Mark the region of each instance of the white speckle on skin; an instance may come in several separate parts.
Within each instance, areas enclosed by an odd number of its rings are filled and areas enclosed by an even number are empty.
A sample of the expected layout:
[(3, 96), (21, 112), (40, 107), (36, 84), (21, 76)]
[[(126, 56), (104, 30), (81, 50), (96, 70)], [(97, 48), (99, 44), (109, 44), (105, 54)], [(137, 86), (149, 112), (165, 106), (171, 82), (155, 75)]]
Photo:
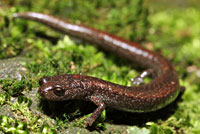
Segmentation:
[(44, 89), (46, 90), (44, 90), (47, 94), (48, 91), (52, 89), (52, 87), (50, 86)]
[(173, 85), (176, 83), (173, 81), (170, 83)]

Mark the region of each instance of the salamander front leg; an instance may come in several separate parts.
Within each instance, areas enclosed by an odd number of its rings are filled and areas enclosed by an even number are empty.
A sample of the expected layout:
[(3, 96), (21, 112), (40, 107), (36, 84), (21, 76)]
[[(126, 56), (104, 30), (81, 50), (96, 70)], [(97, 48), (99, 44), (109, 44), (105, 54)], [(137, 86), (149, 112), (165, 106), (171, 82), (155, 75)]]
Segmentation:
[(148, 76), (152, 75), (153, 78), (155, 74), (153, 69), (149, 69), (144, 71), (136, 77), (131, 79), (130, 81), (132, 82), (132, 86), (139, 85), (143, 84), (144, 82), (144, 78), (146, 78)]
[(92, 126), (93, 122), (99, 117), (104, 109), (105, 109), (106, 105), (105, 106), (104, 102), (102, 102), (99, 98), (95, 96), (92, 96), (88, 99), (91, 101), (96, 105), (99, 107), (93, 112), (91, 116), (86, 119), (86, 125)]

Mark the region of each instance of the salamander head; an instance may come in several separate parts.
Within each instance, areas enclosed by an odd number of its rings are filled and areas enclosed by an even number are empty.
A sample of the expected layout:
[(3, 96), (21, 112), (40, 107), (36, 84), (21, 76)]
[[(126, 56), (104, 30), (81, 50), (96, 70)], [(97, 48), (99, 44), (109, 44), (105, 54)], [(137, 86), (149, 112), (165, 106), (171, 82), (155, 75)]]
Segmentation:
[(77, 85), (77, 81), (74, 80), (72, 76), (73, 75), (57, 75), (59, 76), (44, 77), (39, 80), (40, 87), (39, 91), (38, 91), (41, 96), (45, 99), (52, 101), (59, 101), (72, 99), (81, 97), (79, 85)]

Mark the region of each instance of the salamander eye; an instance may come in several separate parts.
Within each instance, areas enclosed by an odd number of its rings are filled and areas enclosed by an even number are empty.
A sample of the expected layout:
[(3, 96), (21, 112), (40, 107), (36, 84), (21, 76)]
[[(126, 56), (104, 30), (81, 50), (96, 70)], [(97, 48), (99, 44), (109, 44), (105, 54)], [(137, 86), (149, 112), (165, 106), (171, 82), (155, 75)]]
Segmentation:
[(63, 96), (65, 92), (65, 90), (63, 88), (59, 87), (55, 87), (53, 90), (54, 94), (58, 96)]

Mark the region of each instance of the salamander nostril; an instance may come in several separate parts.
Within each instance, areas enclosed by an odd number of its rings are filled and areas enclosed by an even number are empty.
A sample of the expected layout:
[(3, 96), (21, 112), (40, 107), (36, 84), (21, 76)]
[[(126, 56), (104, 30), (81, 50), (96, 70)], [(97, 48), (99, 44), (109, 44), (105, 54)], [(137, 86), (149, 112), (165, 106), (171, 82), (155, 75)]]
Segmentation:
[(47, 77), (42, 77), (44, 78), (40, 78), (39, 83), (40, 86), (44, 84), (45, 83), (47, 83), (48, 79)]

